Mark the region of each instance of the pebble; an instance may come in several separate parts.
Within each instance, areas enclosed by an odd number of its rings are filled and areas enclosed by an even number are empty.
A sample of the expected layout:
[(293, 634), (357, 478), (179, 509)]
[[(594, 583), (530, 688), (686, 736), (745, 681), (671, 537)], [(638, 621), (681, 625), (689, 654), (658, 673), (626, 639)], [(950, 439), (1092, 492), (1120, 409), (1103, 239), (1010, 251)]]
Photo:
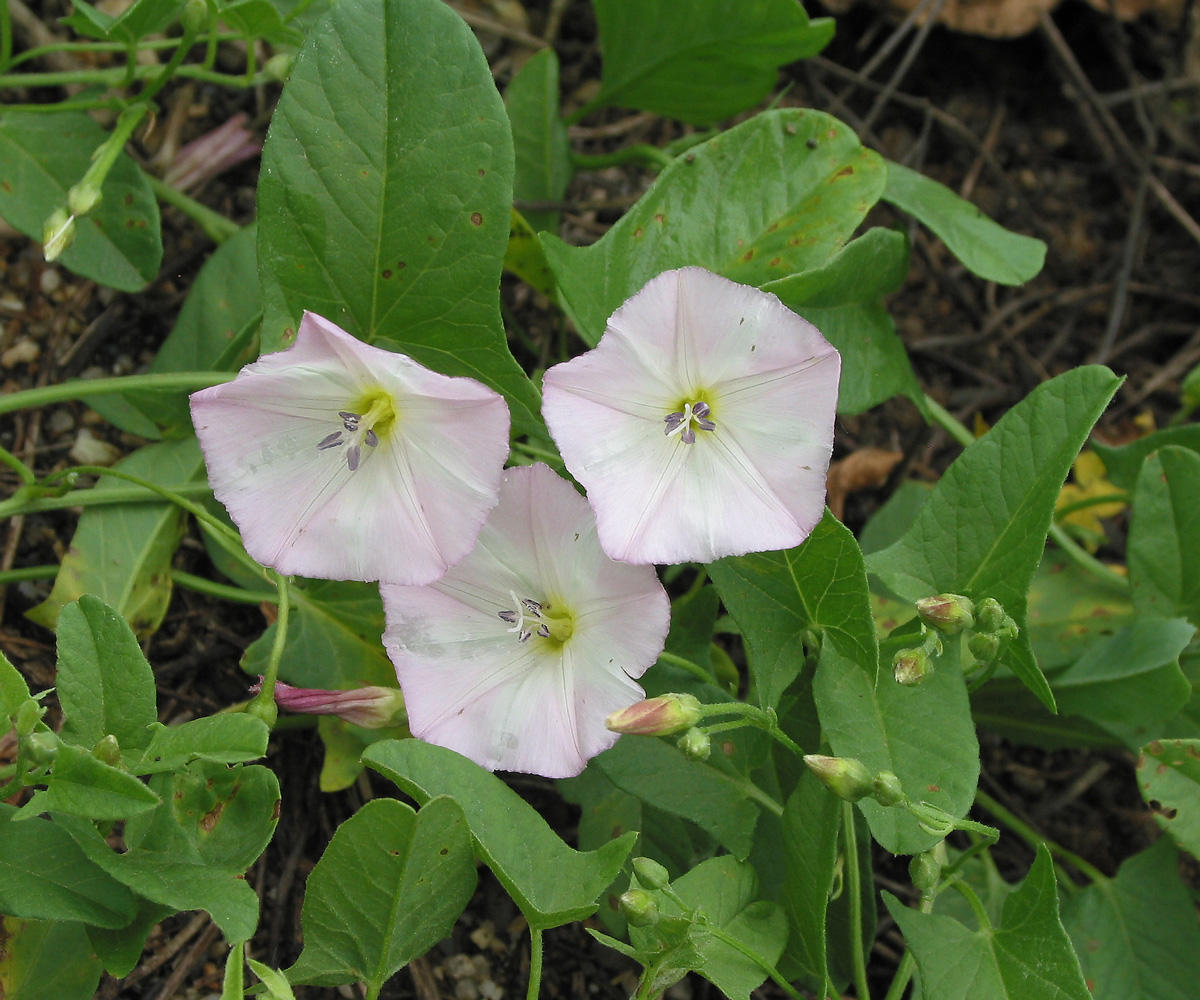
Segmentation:
[(60, 288), (62, 284), (62, 279), (60, 274), (57, 269), (49, 268), (42, 272), (39, 282), (42, 293), (48, 296), (52, 294)]
[(88, 429), (82, 428), (78, 432), (74, 443), (69, 453), (70, 458), (78, 464), (87, 465), (109, 466), (116, 462), (121, 456), (121, 452), (116, 447), (92, 434)]
[(32, 363), (40, 356), (40, 346), (30, 338), (23, 338), (0, 354), (0, 366), (6, 369), (10, 369), (18, 365)]
[(56, 437), (61, 436), (72, 430), (76, 424), (73, 416), (68, 409), (61, 408), (54, 411), (48, 422), (48, 430)]

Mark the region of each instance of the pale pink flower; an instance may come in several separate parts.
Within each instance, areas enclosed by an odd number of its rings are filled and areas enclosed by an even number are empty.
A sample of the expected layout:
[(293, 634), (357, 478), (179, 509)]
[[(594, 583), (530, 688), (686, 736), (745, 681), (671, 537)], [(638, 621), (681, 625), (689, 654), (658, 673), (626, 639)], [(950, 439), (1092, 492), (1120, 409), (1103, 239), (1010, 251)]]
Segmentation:
[[(404, 702), (401, 692), (394, 688), (370, 686), (341, 690), (334, 690), (301, 688), (277, 681), (273, 690), (275, 702), (281, 708), (294, 713), (321, 715), (334, 715), (349, 723), (368, 729), (403, 726), (406, 721)], [(261, 688), (262, 677), (252, 686), (251, 693), (257, 694)]]
[(263, 143), (246, 127), (249, 117), (243, 112), (238, 112), (215, 129), (208, 132), (178, 150), (164, 177), (164, 182), (182, 192), (199, 186), (228, 169), (261, 153)]
[(474, 379), (439, 375), (403, 355), (368, 346), (316, 314), (306, 312), (293, 345), (244, 367), (234, 381), (192, 394), (190, 407), (214, 492), (238, 526), (250, 556), (281, 573), (321, 578), (423, 584), (434, 580), (469, 552), (495, 498), (508, 452), (509, 413), (503, 398)]
[(777, 297), (693, 266), (657, 275), (614, 313), (596, 349), (550, 369), (545, 375), (543, 413), (569, 471), (585, 488), (597, 518), (600, 543), (611, 558), (634, 563), (708, 562), (724, 556), (793, 547), (806, 538), (823, 514), (840, 370), (840, 356), (814, 326), (785, 307)]
[(604, 727), (607, 715), (644, 697), (637, 679), (655, 662), (664, 645), (669, 621), (669, 601), (652, 567), (620, 564), (608, 559), (599, 547), (593, 514), (574, 488), (542, 464), (508, 470), (498, 500), (471, 554), (439, 580), (425, 587), (381, 586), (387, 622), (383, 641), (396, 667), (414, 736), (463, 754), (487, 768), (565, 777), (579, 773), (590, 758), (611, 746), (618, 736)]

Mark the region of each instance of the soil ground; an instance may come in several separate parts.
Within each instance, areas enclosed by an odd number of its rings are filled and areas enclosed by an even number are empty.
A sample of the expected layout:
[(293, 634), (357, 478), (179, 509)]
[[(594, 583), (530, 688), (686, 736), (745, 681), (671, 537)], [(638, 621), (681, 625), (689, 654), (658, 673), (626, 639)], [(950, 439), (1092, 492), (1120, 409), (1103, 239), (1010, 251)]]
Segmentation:
[[(1200, 70), (1188, 61), (1190, 26), (1146, 19), (1124, 25), (1084, 4), (1067, 3), (1028, 37), (1000, 42), (934, 30), (906, 33), (871, 8), (857, 8), (838, 20), (838, 37), (821, 57), (790, 68), (785, 103), (821, 108), (849, 122), (870, 146), (951, 186), (1010, 228), (1046, 239), (1050, 248), (1044, 272), (1021, 289), (988, 285), (969, 274), (928, 234), (916, 229), (909, 282), (888, 303), (925, 389), (964, 421), (991, 423), (1041, 381), (1081, 363), (1102, 362), (1128, 378), (1097, 432), (1116, 442), (1161, 425), (1177, 411), (1181, 380), (1200, 360), (1200, 128)], [(5, 392), (80, 375), (136, 372), (153, 357), (210, 245), (187, 220), (165, 211), (166, 256), (160, 279), (138, 295), (115, 294), (42, 262), (38, 248), (19, 235), (0, 236), (0, 381)], [(1157, 835), (1135, 788), (1131, 757), (1123, 752), (1043, 751), (1011, 744), (982, 733), (984, 788), (1058, 841), (1108, 872)], [(273, 740), (270, 761), (282, 780), (283, 812), (275, 840), (248, 875), (264, 906), (251, 954), (277, 968), (299, 955), (302, 884), (337, 825), (368, 797), (392, 792), (366, 777), (347, 792), (323, 796), (316, 787), (321, 751), (314, 734), (296, 730)], [(179, 588), (165, 622), (146, 649), (157, 673), (163, 722), (208, 713), (246, 697), (240, 654), (265, 626), (258, 609), (224, 604)], [(390, 982), (384, 996), (425, 1000), (495, 1000), (523, 995), (528, 958), (519, 913), (483, 869), (479, 890), (452, 938)], [(835, 458), (878, 447), (904, 457), (847, 496), (844, 520), (857, 530), (903, 476), (934, 479), (958, 451), (942, 433), (927, 429), (910, 403), (897, 400), (840, 422)], [(141, 965), (125, 981), (102, 980), (102, 998), (199, 998), (219, 993), (223, 951), (216, 929), (202, 913), (166, 920), (151, 936)], [(544, 996), (589, 1000), (628, 997), (633, 981), (625, 960), (596, 945), (577, 924), (548, 934)], [(45, 472), (71, 463), (68, 453), (84, 429), (125, 452), (139, 445), (74, 403), (24, 415), (0, 427), (0, 442)], [(241, 94), (183, 85), (166, 94), (164, 119), (179, 126), (175, 138), (163, 127), (134, 148), (149, 161), (165, 141), (186, 141), (245, 110), (262, 136), (277, 92), (264, 89)], [(623, 166), (578, 176), (565, 202), (565, 236), (576, 243), (595, 240), (653, 179), (650, 173)], [(531, 2), (529, 31), (544, 33), (551, 5), (563, 14), (557, 33), (565, 100), (580, 104), (601, 66), (591, 8), (582, 0)], [(40, 687), (53, 684), (53, 636), (22, 615), (48, 592), (49, 580), (13, 584), (0, 598), (0, 646)], [(75, 517), (65, 512), (19, 518), (0, 526), (0, 569), (45, 565), (62, 557)], [(661, 143), (681, 134), (681, 126), (648, 115), (612, 111), (590, 118), (571, 131), (579, 152), (604, 152), (635, 142)], [(208, 184), (197, 197), (242, 224), (252, 220), (257, 165), (251, 161)], [(556, 319), (535, 296), (506, 278), (504, 293), (510, 316), (533, 336), (552, 336)], [(523, 777), (513, 782), (569, 840), (576, 818), (547, 782)], [(511, 38), (479, 33), (501, 86), (527, 50)], [(885, 922), (871, 963), (884, 987), (896, 960), (898, 936)], [(1031, 859), (1016, 838), (1005, 837), (996, 856), (1006, 874), (1022, 874)], [(190, 540), (179, 555), (179, 569), (209, 573), (202, 546)], [(29, 7), (51, 31), (68, 4), (49, 0)], [(881, 883), (903, 893), (908, 879), (880, 858)], [(672, 996), (706, 1000), (708, 984), (687, 979)], [(1102, 556), (1120, 559), (1122, 525), (1118, 519)], [(299, 988), (297, 997), (333, 996), (335, 991)], [(880, 208), (878, 222), (897, 221)]]

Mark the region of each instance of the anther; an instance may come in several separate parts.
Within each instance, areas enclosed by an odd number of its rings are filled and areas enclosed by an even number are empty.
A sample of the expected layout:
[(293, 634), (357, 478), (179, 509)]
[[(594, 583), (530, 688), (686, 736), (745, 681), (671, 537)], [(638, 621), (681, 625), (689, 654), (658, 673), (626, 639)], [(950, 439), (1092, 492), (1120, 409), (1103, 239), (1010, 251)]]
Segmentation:
[(340, 446), (344, 443), (341, 439), (342, 431), (336, 431), (323, 438), (317, 445), (317, 450), (325, 450)]
[(710, 405), (702, 400), (695, 403), (686, 402), (683, 411), (673, 412), (664, 418), (665, 427), (664, 432), (668, 437), (678, 433), (682, 442), (689, 445), (695, 443), (695, 432), (694, 423), (700, 430), (712, 432), (717, 428), (715, 424), (709, 417)]

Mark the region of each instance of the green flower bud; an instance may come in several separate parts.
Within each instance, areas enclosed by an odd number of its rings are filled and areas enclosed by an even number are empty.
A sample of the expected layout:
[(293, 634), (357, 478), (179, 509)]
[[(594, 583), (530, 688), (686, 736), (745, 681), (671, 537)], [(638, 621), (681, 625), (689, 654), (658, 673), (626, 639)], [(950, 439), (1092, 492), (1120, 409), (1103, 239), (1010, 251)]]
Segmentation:
[(34, 732), (37, 725), (42, 719), (45, 713), (45, 709), (35, 698), (29, 698), (19, 706), (15, 720), (15, 728), (19, 737), (27, 736)]
[(811, 754), (804, 756), (803, 761), (825, 786), (837, 796), (847, 801), (855, 802), (874, 792), (873, 776), (859, 760)]
[(692, 728), (683, 734), (676, 743), (679, 748), (689, 759), (699, 761), (707, 760), (711, 751), (711, 741), (709, 735), (698, 729)]
[(618, 909), (621, 914), (631, 926), (638, 927), (650, 926), (658, 921), (658, 911), (656, 902), (651, 893), (641, 889), (632, 889), (620, 895)]
[(658, 736), (670, 735), (693, 727), (703, 716), (700, 701), (692, 695), (671, 693), (642, 701), (610, 714), (605, 723), (608, 729), (619, 733)]
[(1002, 627), (1007, 616), (1002, 605), (993, 598), (985, 598), (976, 605), (976, 627), (981, 631), (987, 633), (994, 633)]
[(935, 889), (940, 878), (941, 864), (931, 851), (912, 857), (910, 862), (909, 872), (912, 883), (923, 895), (927, 895)]
[(975, 607), (973, 602), (965, 596), (954, 594), (941, 594), (916, 601), (916, 607), (920, 618), (927, 624), (946, 634), (953, 635), (973, 626), (975, 621), (974, 613)]
[(44, 259), (48, 262), (53, 262), (73, 244), (76, 234), (76, 225), (74, 216), (70, 215), (64, 207), (54, 211), (47, 219), (43, 226), (43, 251)]
[(1000, 639), (995, 635), (981, 632), (971, 635), (968, 639), (968, 648), (972, 655), (981, 663), (987, 664), (993, 662), (998, 657), (1000, 649)]
[(262, 69), (263, 75), (268, 79), (283, 83), (287, 81), (294, 59), (293, 55), (286, 53), (278, 53), (267, 60)]
[(873, 795), (880, 804), (887, 807), (895, 806), (905, 801), (905, 796), (898, 776), (890, 771), (881, 771), (876, 774), (873, 780)]
[(68, 211), (77, 218), (85, 217), (101, 202), (103, 195), (100, 185), (85, 179), (68, 190)]
[(186, 33), (193, 34), (198, 34), (209, 24), (210, 14), (207, 0), (188, 0), (180, 15), (180, 21)]
[(121, 762), (121, 754), (118, 740), (113, 734), (107, 734), (98, 741), (92, 751), (93, 756), (102, 762), (110, 766), (117, 767)]
[(639, 882), (648, 889), (660, 889), (669, 884), (670, 880), (669, 872), (664, 866), (650, 858), (642, 856), (633, 859), (632, 866)]
[(56, 758), (61, 742), (55, 733), (49, 731), (33, 732), (25, 738), (25, 746), (30, 757), (39, 765), (47, 765), (52, 763)]
[(1181, 382), (1181, 401), (1188, 412), (1200, 407), (1200, 365), (1196, 365)]
[(893, 658), (892, 667), (895, 679), (898, 684), (909, 686), (918, 684), (932, 671), (932, 663), (928, 652), (922, 646), (911, 649), (901, 650)]

